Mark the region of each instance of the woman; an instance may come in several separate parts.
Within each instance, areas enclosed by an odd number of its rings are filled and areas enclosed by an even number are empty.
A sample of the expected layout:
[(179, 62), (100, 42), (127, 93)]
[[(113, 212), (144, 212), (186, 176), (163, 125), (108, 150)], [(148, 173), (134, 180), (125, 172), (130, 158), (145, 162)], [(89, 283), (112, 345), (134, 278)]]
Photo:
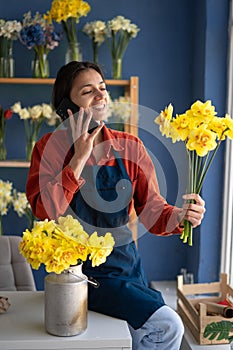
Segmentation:
[[(72, 62), (60, 68), (54, 85), (53, 96), (54, 108), (58, 108), (63, 98), (68, 98), (76, 105), (80, 107), (80, 111), (73, 115), (71, 109), (67, 110), (68, 118), (64, 129), (43, 136), (36, 144), (33, 151), (27, 186), (27, 196), (35, 215), (41, 220), (46, 218), (55, 219), (59, 216), (69, 213), (75, 215), (89, 233), (96, 231), (100, 234), (109, 231), (113, 234), (116, 243), (113, 252), (107, 259), (106, 263), (92, 269), (89, 262), (84, 263), (84, 274), (95, 277), (100, 283), (99, 289), (89, 288), (89, 309), (126, 320), (128, 322), (133, 341), (133, 349), (164, 349), (175, 350), (179, 349), (183, 333), (183, 325), (178, 315), (165, 304), (160, 292), (150, 289), (147, 284), (141, 265), (141, 261), (130, 231), (127, 225), (133, 207), (139, 219), (150, 233), (161, 235), (179, 234), (183, 231), (182, 224), (183, 219), (189, 220), (194, 227), (200, 224), (205, 210), (202, 198), (195, 194), (184, 195), (185, 201), (193, 199), (195, 204), (184, 204), (183, 209), (170, 206), (160, 194), (153, 164), (140, 140), (132, 135), (107, 128), (102, 121), (106, 115), (108, 99), (104, 77), (99, 67), (91, 62)], [(91, 131), (89, 127), (95, 119), (97, 125)]]

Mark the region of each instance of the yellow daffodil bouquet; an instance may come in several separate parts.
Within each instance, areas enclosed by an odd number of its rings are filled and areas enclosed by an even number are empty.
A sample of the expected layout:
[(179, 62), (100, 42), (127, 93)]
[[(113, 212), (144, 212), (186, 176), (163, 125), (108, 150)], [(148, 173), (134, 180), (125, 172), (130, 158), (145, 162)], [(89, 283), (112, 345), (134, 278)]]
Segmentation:
[(50, 9), (44, 17), (50, 22), (54, 21), (61, 24), (63, 28), (68, 42), (69, 50), (69, 54), (66, 60), (67, 62), (75, 60), (80, 61), (81, 59), (78, 44), (76, 28), (76, 24), (78, 23), (80, 18), (87, 15), (91, 8), (89, 4), (85, 1), (81, 0), (53, 0), (52, 4)]
[(33, 269), (38, 269), (42, 263), (44, 264), (47, 272), (52, 272), (59, 274), (70, 267), (72, 265), (77, 265), (87, 260), (88, 259), (92, 261), (92, 267), (98, 266), (106, 261), (107, 256), (111, 254), (115, 243), (111, 233), (107, 232), (104, 236), (98, 236), (97, 232), (95, 232), (90, 235), (86, 233), (78, 220), (69, 215), (65, 217), (59, 217), (57, 223), (53, 220), (47, 220), (35, 222), (34, 226), (30, 232), (27, 228), (23, 235), (20, 245), (20, 252), (31, 265)]
[[(184, 114), (178, 114), (173, 118), (173, 106), (171, 104), (155, 118), (155, 123), (159, 125), (161, 134), (167, 138), (171, 138), (173, 143), (179, 141), (183, 141), (187, 150), (188, 160), (188, 179), (187, 192), (199, 194), (202, 188), (205, 177), (220, 145), (227, 137), (233, 140), (233, 121), (227, 113), (224, 117), (218, 117), (214, 107), (210, 100), (203, 102), (197, 100)], [(192, 246), (192, 226), (190, 222), (185, 220), (184, 225), (184, 230), (181, 236), (182, 241)]]

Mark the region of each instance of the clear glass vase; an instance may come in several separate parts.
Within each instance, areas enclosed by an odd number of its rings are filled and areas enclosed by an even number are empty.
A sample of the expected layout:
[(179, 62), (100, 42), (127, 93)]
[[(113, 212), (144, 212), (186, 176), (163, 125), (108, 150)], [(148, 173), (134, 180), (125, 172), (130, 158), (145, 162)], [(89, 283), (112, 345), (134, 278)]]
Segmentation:
[(29, 162), (31, 161), (31, 157), (34, 146), (36, 142), (36, 140), (27, 140), (26, 145), (26, 161), (30, 161)]
[(33, 78), (48, 78), (50, 74), (50, 70), (48, 58), (48, 54), (43, 52), (43, 53), (36, 51), (35, 52), (35, 57), (33, 61), (32, 62), (32, 74)]
[(9, 78), (10, 78), (14, 77), (15, 73), (15, 62), (13, 56), (13, 40), (9, 39), (7, 40), (6, 41), (6, 51), (5, 56), (3, 62), (3, 76)]
[(4, 77), (4, 64), (5, 48), (5, 39), (4, 37), (0, 37), (0, 77)]
[(0, 77), (4, 77), (4, 57), (0, 57)]
[(4, 137), (0, 137), (0, 161), (5, 160), (6, 160), (7, 151), (6, 150), (5, 141)]
[(78, 42), (68, 42), (68, 47), (65, 58), (65, 62), (66, 64), (72, 61), (82, 61), (82, 55)]
[(97, 64), (98, 64), (98, 44), (93, 38), (92, 42), (93, 56), (93, 62)]
[(122, 58), (113, 58), (112, 61), (112, 78), (115, 79), (122, 79)]

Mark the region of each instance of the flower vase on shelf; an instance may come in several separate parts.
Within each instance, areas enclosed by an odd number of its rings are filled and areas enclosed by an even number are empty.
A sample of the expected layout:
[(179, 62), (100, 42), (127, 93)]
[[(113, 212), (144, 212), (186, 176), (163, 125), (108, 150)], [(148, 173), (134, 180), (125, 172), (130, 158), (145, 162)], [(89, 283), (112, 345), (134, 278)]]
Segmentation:
[(122, 58), (112, 58), (112, 78), (115, 79), (121, 79), (122, 77)]
[(48, 78), (50, 74), (49, 64), (48, 57), (48, 53), (44, 52), (44, 50), (36, 50), (35, 48), (35, 56), (33, 61), (32, 62), (32, 74), (33, 78)]
[(82, 272), (82, 264), (75, 266), (71, 267), (60, 274), (50, 273), (45, 278), (45, 328), (48, 333), (58, 336), (69, 336), (78, 335), (87, 329), (87, 277)]
[(0, 37), (0, 77), (4, 77), (4, 64), (5, 48), (5, 39), (4, 37)]
[(93, 56), (93, 62), (96, 64), (98, 64), (98, 43), (97, 43), (93, 40), (92, 40)]
[(29, 161), (29, 163), (31, 159), (32, 151), (36, 142), (36, 140), (27, 140), (26, 145), (26, 161)]
[(8, 39), (7, 41), (6, 39), (6, 54), (4, 59), (3, 72), (4, 77), (10, 78), (14, 77), (14, 72), (15, 64), (13, 56), (13, 41), (12, 39)]
[(0, 161), (5, 160), (6, 158), (7, 150), (6, 152), (5, 139), (5, 119), (4, 112), (1, 106), (0, 107)]
[(6, 156), (7, 152), (6, 150), (5, 141), (4, 137), (0, 137), (0, 161), (5, 160), (6, 160)]
[(65, 62), (66, 64), (72, 61), (80, 61), (82, 60), (82, 56), (78, 42), (68, 42), (68, 47), (65, 58)]
[(4, 57), (0, 57), (0, 77), (4, 77)]
[(37, 142), (38, 136), (43, 122), (43, 118), (35, 119), (29, 118), (31, 119), (26, 119), (25, 118), (24, 123), (26, 138), (26, 161), (30, 161), (31, 159), (32, 152), (36, 142)]

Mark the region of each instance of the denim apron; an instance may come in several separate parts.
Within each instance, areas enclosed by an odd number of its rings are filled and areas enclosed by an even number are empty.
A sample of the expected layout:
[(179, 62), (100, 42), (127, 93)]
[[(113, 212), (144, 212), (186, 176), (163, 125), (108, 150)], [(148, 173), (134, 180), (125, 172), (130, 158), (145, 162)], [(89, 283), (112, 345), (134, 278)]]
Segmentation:
[(127, 226), (129, 219), (128, 210), (129, 204), (132, 198), (132, 185), (122, 160), (115, 150), (116, 166), (86, 166), (82, 173), (82, 177), (87, 181), (84, 185), (75, 195), (72, 201), (71, 206), (86, 231), (90, 234), (97, 230), (98, 235), (103, 235), (107, 232), (111, 232), (115, 240), (115, 245), (113, 251), (107, 258), (105, 263), (93, 268), (90, 261), (85, 262), (83, 266), (83, 271), (87, 276), (91, 276), (97, 280), (100, 284), (98, 288), (93, 287), (89, 283), (88, 302), (88, 306), (90, 310), (125, 320), (135, 329), (140, 328), (153, 313), (159, 308), (164, 305), (164, 301), (159, 291), (149, 288), (142, 268), (141, 261), (130, 230)]

